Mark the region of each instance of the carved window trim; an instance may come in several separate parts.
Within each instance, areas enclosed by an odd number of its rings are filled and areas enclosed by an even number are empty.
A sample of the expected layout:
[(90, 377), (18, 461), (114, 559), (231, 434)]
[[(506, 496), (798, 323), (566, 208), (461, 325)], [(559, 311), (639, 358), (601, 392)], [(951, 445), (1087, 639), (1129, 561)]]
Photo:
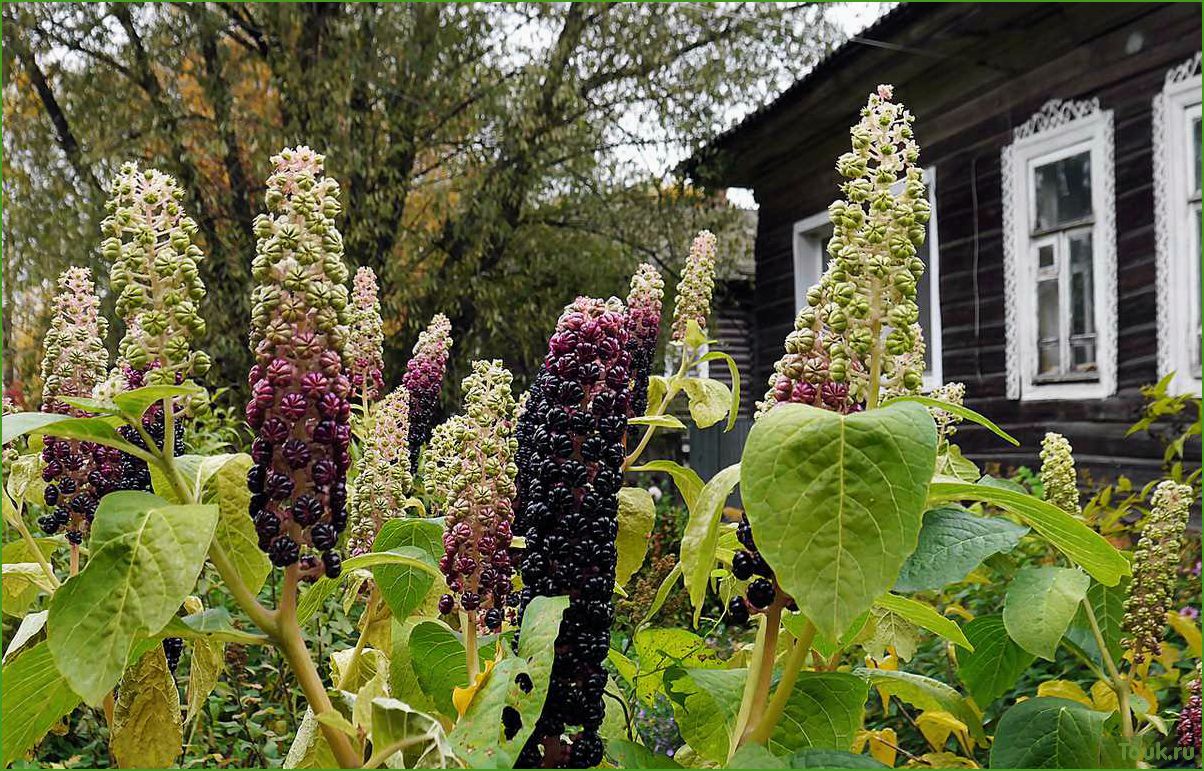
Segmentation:
[[(1013, 142), (1001, 150), (1005, 292), (1006, 397), (1023, 401), (1103, 399), (1115, 393), (1117, 365), (1117, 325), (1114, 124), (1112, 111), (1101, 109), (1098, 98), (1082, 100), (1050, 100), (1025, 123), (1013, 129)], [(1098, 379), (1087, 382), (1035, 382), (1037, 359), (1036, 320), (1036, 264), (1030, 225), (1030, 192), (1033, 161), (1078, 144), (1091, 150), (1093, 217), (1093, 270)]]
[(1153, 99), (1153, 165), (1154, 175), (1158, 334), (1158, 375), (1176, 372), (1171, 384), (1172, 392), (1201, 392), (1200, 364), (1191, 362), (1190, 347), (1193, 342), (1191, 311), (1193, 302), (1198, 303), (1200, 258), (1197, 234), (1193, 239), (1191, 222), (1192, 204), (1187, 194), (1190, 158), (1187, 149), (1186, 119), (1191, 110), (1199, 110), (1201, 102), (1201, 56), (1200, 52), (1166, 72), (1163, 90)]

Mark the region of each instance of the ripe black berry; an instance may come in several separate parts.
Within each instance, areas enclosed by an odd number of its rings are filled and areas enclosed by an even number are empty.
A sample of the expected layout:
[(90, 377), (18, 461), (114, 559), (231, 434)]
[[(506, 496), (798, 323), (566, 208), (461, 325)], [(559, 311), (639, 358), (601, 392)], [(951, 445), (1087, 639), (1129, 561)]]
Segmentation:
[(744, 625), (748, 623), (750, 615), (746, 604), (742, 597), (737, 596), (732, 598), (727, 606), (728, 620), (735, 625)]
[(764, 578), (758, 578), (749, 584), (747, 594), (749, 602), (755, 607), (761, 609), (769, 607), (773, 602), (775, 598), (775, 591), (772, 583), (768, 580)]

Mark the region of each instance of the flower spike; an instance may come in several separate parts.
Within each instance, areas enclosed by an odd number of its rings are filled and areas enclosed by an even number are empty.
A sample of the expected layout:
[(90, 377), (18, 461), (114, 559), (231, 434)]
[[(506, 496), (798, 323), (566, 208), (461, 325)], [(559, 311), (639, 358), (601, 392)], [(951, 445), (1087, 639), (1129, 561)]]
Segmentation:
[(403, 377), (403, 384), (410, 394), (410, 432), (409, 443), (411, 472), (416, 472), (421, 449), (431, 438), (438, 406), (439, 397), (446, 371), (452, 342), (450, 321), (444, 314), (436, 314), (426, 329), (420, 334)]

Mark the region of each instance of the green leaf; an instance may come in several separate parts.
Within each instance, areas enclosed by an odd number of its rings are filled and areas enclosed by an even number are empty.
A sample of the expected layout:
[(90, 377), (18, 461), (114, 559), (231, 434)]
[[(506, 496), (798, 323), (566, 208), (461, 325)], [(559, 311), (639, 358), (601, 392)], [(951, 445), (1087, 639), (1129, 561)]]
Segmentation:
[(889, 399), (883, 402), (883, 406), (905, 401), (918, 403), (926, 407), (938, 409), (970, 421), (986, 428), (1007, 442), (1015, 446), (1020, 446), (1019, 442), (988, 418), (963, 405), (953, 404), (937, 399), (925, 396), (913, 394), (908, 394)]
[[(459, 756), (475, 767), (495, 767), (515, 759), (533, 732), (546, 698), (561, 621), (568, 604), (568, 597), (535, 597), (525, 610), (517, 655), (504, 658), (496, 664), (476, 693), (463, 717), (456, 724), (449, 737)], [(521, 728), (509, 739), (505, 738), (501, 714), (506, 710), (517, 711)], [(530, 692), (524, 692), (518, 681), (524, 673), (532, 685)]]
[(907, 672), (879, 669), (857, 668), (853, 673), (867, 680), (883, 693), (897, 698), (923, 711), (932, 710), (942, 710), (948, 712), (966, 724), (973, 737), (985, 741), (980, 715), (955, 689), (946, 684), (931, 678)]
[(959, 507), (946, 506), (925, 512), (917, 547), (904, 564), (894, 587), (895, 591), (910, 592), (940, 588), (961, 581), (984, 560), (993, 554), (1010, 551), (1029, 530), (1005, 519), (978, 517)]
[(733, 769), (771, 769), (788, 768), (788, 759), (774, 755), (762, 744), (750, 743), (742, 746), (734, 753), (725, 767)]
[[(450, 717), (457, 714), (452, 699), (453, 688), (464, 687), (468, 684), (465, 647), (462, 638), (445, 623), (437, 620), (424, 620), (414, 626), (409, 638), (412, 666), (423, 691), (432, 698), (439, 712)], [(481, 646), (480, 653), (487, 654), (486, 646)]]
[(150, 406), (167, 398), (193, 396), (204, 390), (192, 382), (179, 385), (151, 385), (119, 393), (112, 400), (114, 405), (126, 416), (132, 420), (140, 420), (142, 416)]
[(701, 328), (696, 319), (688, 319), (686, 333), (684, 336), (684, 343), (690, 349), (696, 350), (700, 348), (708, 342), (705, 332)]
[(434, 701), (423, 691), (413, 667), (411, 651), (410, 636), (413, 628), (423, 620), (413, 616), (407, 619), (398, 619), (392, 616), (390, 635), (392, 645), (389, 670), (389, 694), (403, 700), (418, 709), (425, 711), (435, 711)]
[[(44, 464), (39, 453), (32, 453), (20, 456), (11, 464), (6, 484), (6, 490), (11, 497), (15, 509), (22, 506), (31, 487), (44, 487), (44, 482), (41, 477)], [(36, 496), (36, 502), (42, 503), (40, 490)]]
[(1004, 601), (1003, 620), (1009, 635), (1026, 651), (1049, 661), (1054, 659), (1057, 647), (1085, 596), (1090, 580), (1086, 574), (1076, 569), (1053, 567), (1026, 567), (1018, 572), (1009, 586)]
[(646, 489), (637, 487), (623, 487), (618, 492), (618, 531), (616, 539), (617, 559), (615, 584), (622, 587), (643, 564), (647, 550), (649, 536), (655, 524), (656, 511), (654, 502), (651, 495)]
[(915, 624), (899, 615), (876, 605), (871, 609), (872, 623), (872, 632), (862, 644), (863, 648), (870, 657), (879, 660), (884, 659), (887, 653), (887, 647), (893, 648), (895, 653), (904, 662), (909, 661), (914, 655), (919, 643), (919, 630)]
[(173, 617), (159, 635), (163, 637), (180, 637), (190, 639), (204, 639), (248, 645), (265, 644), (269, 641), (266, 635), (244, 631), (235, 627), (229, 611), (222, 607), (216, 607), (183, 617)]
[[(420, 606), (435, 582), (435, 577), (429, 570), (405, 564), (396, 565), (380, 564), (372, 567), (372, 573), (382, 597), (395, 618), (404, 618)], [(433, 565), (437, 555), (442, 555), (443, 522), (427, 519), (393, 519), (384, 523), (374, 542), (373, 548), (375, 552), (401, 551), (421, 560), (420, 554), (425, 556), (427, 562)], [(443, 585), (441, 574), (438, 582)]]
[(990, 767), (995, 768), (1110, 768), (1133, 767), (1124, 761), (1120, 743), (1104, 729), (1110, 714), (1090, 709), (1077, 702), (1058, 698), (1038, 697), (1021, 702), (1004, 713), (997, 727), (990, 755)]
[(684, 382), (683, 388), (688, 397), (690, 414), (695, 424), (700, 428), (708, 428), (728, 416), (732, 398), (732, 391), (722, 382), (708, 378), (687, 377)]
[(157, 634), (169, 622), (192, 589), (203, 566), (217, 522), (218, 507), (203, 505), (176, 506), (148, 493), (127, 491), (105, 495), (97, 510), (91, 533), (91, 557), (83, 571), (60, 587), (51, 602), (48, 624), (49, 643), (57, 666), (72, 687), (90, 704), (99, 704), (117, 682), (137, 637)]
[(912, 599), (890, 594), (884, 594), (875, 601), (875, 605), (888, 610), (923, 628), (928, 630), (946, 639), (963, 648), (972, 650), (973, 648), (961, 629), (954, 621), (942, 615), (929, 605)]
[(39, 563), (34, 562), (24, 563), (2, 564), (2, 571), (0, 599), (5, 614), (20, 617), (24, 616), (26, 612), (36, 601), (41, 592), (53, 595), (56, 588)]
[[(203, 502), (218, 505), (219, 516), (214, 537), (233, 564), (237, 572), (252, 594), (258, 594), (271, 571), (272, 567), (267, 555), (258, 548), (258, 538), (249, 511), (250, 492), (247, 487), (246, 476), (253, 462), (249, 455), (239, 454), (232, 456), (219, 456), (205, 459), (198, 467), (198, 477), (203, 493)], [(225, 459), (218, 464), (218, 458)]]
[(456, 766), (455, 757), (441, 724), (434, 717), (415, 710), (403, 702), (393, 698), (378, 697), (371, 700), (371, 736), (373, 744), (372, 759), (387, 759), (397, 754), (401, 768), (444, 768)]
[(734, 359), (726, 353), (718, 351), (712, 351), (701, 357), (700, 362), (710, 361), (720, 359), (724, 360), (728, 366), (730, 378), (732, 383), (731, 390), (731, 401), (728, 411), (728, 419), (725, 431), (729, 431), (734, 427), (740, 408), (740, 376), (737, 365)]
[[(1120, 662), (1124, 651), (1121, 642), (1123, 635), (1124, 600), (1128, 597), (1128, 580), (1124, 579), (1116, 586), (1110, 587), (1094, 582), (1088, 588), (1085, 601), (1090, 604), (1109, 652), (1115, 662)], [(1091, 629), (1084, 605), (1080, 607), (1065, 636), (1076, 644), (1103, 666), (1103, 661), (1096, 638)]]
[(114, 708), (110, 739), (110, 749), (121, 768), (171, 768), (181, 753), (183, 740), (179, 695), (162, 647), (156, 645), (126, 671), (122, 678), (118, 697)]
[(748, 669), (685, 669), (671, 666), (664, 675), (664, 692), (672, 705), (674, 720), (683, 739), (699, 756), (721, 764), (727, 759), (730, 749), (730, 737), (736, 722), (748, 673)]
[(682, 576), (682, 569), (679, 561), (673, 567), (660, 584), (647, 613), (641, 622), (641, 626), (646, 626), (666, 602), (670, 593)]
[(649, 378), (648, 387), (647, 404), (653, 409), (662, 402), (663, 398), (668, 394), (668, 381), (663, 375), (651, 375)]
[(865, 755), (860, 755), (845, 751), (824, 749), (804, 749), (789, 757), (789, 768), (848, 768), (873, 769), (886, 767), (873, 758)]
[(783, 404), (757, 421), (747, 439), (742, 462), (741, 492), (760, 552), (775, 572), (778, 581), (825, 637), (834, 638), (893, 584), (904, 561), (915, 549), (929, 483), (934, 469), (937, 440), (936, 429), (929, 412), (918, 404), (904, 403), (846, 416), (804, 405)]
[(186, 693), (187, 713), (187, 720), (191, 721), (203, 711), (209, 695), (217, 685), (224, 668), (225, 644), (215, 638), (200, 637), (194, 640), (190, 662), (188, 684)]
[(676, 462), (665, 460), (657, 460), (629, 469), (634, 472), (664, 472), (671, 475), (688, 509), (693, 510), (697, 498), (704, 486), (702, 480), (694, 470), (682, 466)]
[(650, 416), (643, 416), (629, 419), (627, 424), (637, 426), (654, 426), (660, 428), (679, 430), (685, 430), (687, 427), (680, 419), (672, 415), (654, 415)]
[(324, 606), (327, 600), (338, 588), (340, 581), (323, 576), (299, 594), (297, 612), (297, 619), (299, 624), (305, 624), (319, 610)]
[(1001, 615), (979, 616), (966, 624), (964, 632), (974, 646), (973, 651), (961, 652), (957, 655), (958, 675), (977, 703), (984, 707), (1011, 690), (1019, 678), (1032, 663), (1035, 657), (1016, 644), (1008, 635)]
[(965, 458), (957, 445), (947, 444), (943, 453), (938, 456), (937, 465), (937, 475), (951, 478), (951, 480), (968, 482), (972, 483), (978, 481), (982, 475), (978, 467), (971, 461)]
[(379, 551), (369, 552), (343, 561), (343, 576), (354, 570), (385, 565), (404, 566), (426, 572), (429, 576), (441, 578), (442, 574), (428, 552), (420, 548), (411, 546), (405, 546), (385, 551)]
[[(23, 538), (5, 544), (0, 552), (0, 563), (7, 564), (22, 562), (37, 562), (34, 549)], [(66, 542), (59, 538), (36, 537), (32, 539), (37, 551), (41, 553), (42, 557), (49, 560), (57, 549)]]
[[(823, 657), (827, 658), (855, 643), (863, 640), (873, 634), (875, 630), (871, 622), (872, 609), (865, 611), (855, 619), (840, 637), (837, 642), (816, 633), (812, 647)], [(807, 621), (803, 614), (786, 611), (782, 616), (782, 625), (797, 638), (803, 634)]]
[(2, 751), (0, 755), (0, 768), (6, 767), (32, 747), (64, 716), (70, 713), (81, 700), (72, 690), (56, 668), (47, 643), (42, 642), (23, 652), (2, 668), (3, 687), (0, 691), (0, 722), (3, 726), (0, 736)]
[(25, 434), (39, 434), (98, 443), (137, 455), (145, 452), (128, 442), (116, 431), (113, 423), (117, 418), (82, 418), (38, 412), (5, 416), (3, 420), (4, 445)]
[(864, 705), (868, 696), (868, 685), (862, 678), (846, 673), (801, 672), (791, 693), (781, 719), (768, 742), (769, 749), (776, 754), (789, 754), (803, 747), (849, 750), (864, 718)]
[(740, 480), (740, 464), (735, 464), (718, 472), (700, 492), (694, 506), (690, 507), (690, 515), (681, 540), (680, 561), (687, 591), (694, 609), (694, 622), (696, 626), (702, 609), (719, 539), (719, 525), (724, 505), (729, 495)]
[(1017, 515), (1048, 541), (1100, 582), (1110, 586), (1115, 585), (1122, 577), (1131, 573), (1129, 563), (1122, 554), (1105, 539), (1082, 522), (1059, 508), (1029, 495), (981, 484), (934, 482), (929, 491), (929, 500), (933, 502), (944, 501), (973, 500), (991, 504)]
[(614, 739), (606, 742), (606, 753), (614, 761), (616, 768), (637, 769), (666, 769), (681, 768), (683, 767), (671, 758), (654, 752), (643, 745), (631, 741), (619, 739)]
[(663, 692), (663, 680), (665, 671), (672, 666), (687, 668), (718, 668), (723, 665), (716, 651), (700, 637), (687, 630), (672, 628), (642, 629), (636, 633), (633, 641), (639, 668), (634, 679), (637, 698), (649, 706), (653, 706), (657, 694)]

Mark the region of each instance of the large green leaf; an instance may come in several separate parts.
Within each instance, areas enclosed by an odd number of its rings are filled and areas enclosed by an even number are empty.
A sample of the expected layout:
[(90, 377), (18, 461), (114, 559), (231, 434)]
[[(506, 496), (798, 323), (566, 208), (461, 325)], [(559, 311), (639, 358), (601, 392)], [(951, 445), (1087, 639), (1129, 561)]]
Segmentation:
[(929, 605), (916, 600), (891, 594), (884, 594), (875, 601), (875, 606), (885, 609), (964, 648), (972, 649), (972, 645), (966, 638), (960, 627), (952, 620), (942, 615)]
[(683, 739), (699, 756), (718, 763), (726, 762), (730, 749), (730, 739), (740, 708), (743, 692), (748, 675), (748, 669), (687, 669), (672, 667), (664, 674), (664, 692), (672, 705), (675, 723)]
[(155, 646), (124, 673), (114, 710), (109, 747), (121, 768), (171, 768), (181, 753), (183, 738), (179, 694), (161, 646)]
[(933, 483), (929, 491), (929, 502), (970, 500), (988, 503), (1008, 511), (1020, 517), (1049, 542), (1100, 582), (1110, 586), (1117, 584), (1122, 577), (1131, 573), (1130, 565), (1123, 555), (1105, 539), (1078, 519), (1059, 508), (1027, 494), (986, 484), (955, 483), (942, 481)]
[(704, 486), (690, 511), (690, 515), (681, 540), (680, 560), (685, 583), (694, 611), (694, 622), (697, 626), (701, 612), (720, 534), (719, 524), (725, 501), (740, 479), (740, 464), (735, 464), (720, 471)]
[(191, 639), (203, 639), (247, 645), (264, 644), (268, 642), (267, 636), (260, 633), (244, 631), (235, 627), (230, 613), (225, 607), (215, 607), (182, 617), (173, 617), (163, 629), (161, 635)]
[(715, 360), (723, 360), (727, 365), (732, 385), (730, 392), (731, 402), (727, 413), (728, 419), (725, 431), (730, 431), (734, 426), (739, 412), (741, 399), (741, 379), (736, 362), (729, 354), (719, 351), (712, 351), (699, 358), (700, 363)]
[(865, 680), (852, 674), (833, 672), (801, 672), (791, 692), (781, 719), (768, 742), (769, 749), (776, 754), (785, 755), (803, 748), (815, 748), (847, 750), (852, 746), (856, 733), (862, 726), (864, 707), (868, 694), (868, 685)]
[(708, 645), (704, 639), (686, 629), (668, 628), (638, 630), (634, 638), (634, 645), (639, 668), (633, 679), (638, 698), (649, 706), (654, 704), (657, 694), (663, 692), (663, 678), (667, 669), (672, 666), (691, 668), (718, 668), (723, 664), (713, 647)]
[(1104, 729), (1110, 714), (1091, 709), (1077, 702), (1058, 698), (1039, 697), (1021, 702), (1004, 713), (996, 730), (990, 756), (990, 767), (995, 768), (1109, 768), (1133, 767), (1133, 763), (1124, 761), (1120, 742)]
[(120, 423), (119, 418), (89, 418), (37, 412), (28, 412), (4, 416), (2, 423), (3, 444), (7, 444), (23, 435), (32, 433), (93, 442), (116, 448), (131, 454), (138, 454), (144, 452), (127, 441), (115, 430), (114, 423)]
[(633, 472), (662, 472), (667, 473), (672, 477), (687, 508), (692, 510), (704, 484), (696, 472), (675, 462), (666, 460), (657, 460), (629, 469)]
[(8, 642), (3, 654), (3, 662), (7, 662), (31, 644), (44, 628), (49, 611), (42, 611), (27, 614), (22, 620), (16, 631)]
[(416, 708), (425, 711), (435, 711), (434, 701), (423, 691), (413, 667), (410, 640), (412, 629), (423, 620), (415, 615), (405, 619), (390, 618), (391, 627), (390, 634), (392, 646), (389, 670), (389, 691), (392, 696), (401, 699)]
[(1003, 620), (1008, 633), (1023, 649), (1037, 656), (1052, 661), (1059, 643), (1076, 614), (1091, 581), (1086, 574), (1076, 569), (1053, 567), (1027, 567), (1018, 572), (1009, 586), (1004, 601)]
[(40, 552), (43, 558), (49, 561), (57, 549), (65, 543), (64, 539), (58, 538), (37, 537), (32, 539), (33, 543), (32, 547), (25, 539), (15, 540), (4, 545), (0, 552), (0, 563), (8, 564), (37, 561), (36, 553)]
[(72, 690), (55, 666), (48, 645), (42, 642), (23, 652), (3, 667), (2, 678), (3, 683), (0, 713), (2, 748), (0, 755), (0, 769), (19, 758), (39, 741), (62, 717), (70, 712), (82, 700)]
[(119, 411), (132, 420), (139, 420), (150, 406), (167, 398), (193, 396), (204, 390), (194, 383), (185, 383), (178, 385), (151, 385), (120, 393), (113, 397), (113, 403)]
[(974, 646), (972, 651), (959, 652), (957, 656), (958, 675), (977, 703), (984, 707), (1011, 690), (1020, 676), (1032, 663), (1035, 657), (1016, 644), (1007, 633), (1001, 614), (976, 617), (964, 627), (965, 634)]
[(1114, 662), (1120, 662), (1123, 652), (1121, 642), (1123, 635), (1124, 602), (1128, 595), (1128, 582), (1125, 578), (1117, 586), (1111, 587), (1093, 582), (1087, 590), (1086, 602), (1080, 607), (1065, 636), (1085, 651), (1103, 667), (1103, 659), (1100, 653), (1099, 646), (1086, 615), (1085, 607), (1089, 603), (1094, 614), (1102, 636)]
[(53, 424), (72, 419), (71, 416), (53, 413), (33, 412), (25, 412), (3, 416), (2, 422), (2, 444), (6, 445), (24, 435)]
[(912, 394), (908, 394), (886, 400), (883, 405), (899, 402), (908, 401), (917, 403), (929, 408), (936, 409), (949, 413), (982, 426), (1014, 446), (1019, 446), (1020, 442), (1010, 435), (991, 420), (967, 407), (926, 396)]
[(253, 461), (249, 455), (238, 454), (233, 456), (217, 456), (225, 460), (219, 464), (215, 458), (208, 458), (198, 466), (196, 479), (202, 487), (204, 503), (217, 504), (220, 513), (214, 538), (232, 562), (237, 572), (252, 594), (257, 594), (272, 570), (268, 556), (258, 546), (258, 538), (249, 511), (250, 493), (245, 479)]
[[(410, 565), (396, 565), (383, 564), (372, 567), (372, 573), (382, 597), (395, 618), (404, 618), (419, 607), (434, 583), (434, 577), (429, 570), (414, 567)], [(384, 552), (392, 550), (413, 549), (426, 555), (432, 564), (442, 552), (443, 527), (441, 521), (408, 518), (390, 520), (384, 523), (374, 542), (373, 551)]]
[[(437, 620), (425, 620), (414, 626), (409, 638), (412, 666), (423, 691), (432, 698), (438, 710), (444, 715), (453, 716), (457, 714), (452, 699), (453, 688), (468, 686), (465, 646), (462, 638), (445, 623)], [(478, 650), (483, 657), (492, 653), (483, 644)]]
[(929, 412), (918, 404), (903, 403), (846, 416), (804, 405), (782, 404), (760, 419), (749, 434), (742, 461), (741, 490), (758, 547), (785, 590), (824, 636), (834, 639), (894, 583), (902, 564), (915, 548), (936, 456), (937, 433)]
[(853, 673), (864, 678), (884, 694), (893, 696), (923, 711), (940, 710), (948, 712), (966, 724), (971, 734), (978, 739), (985, 740), (980, 714), (957, 690), (937, 680), (913, 673), (880, 669), (856, 668)]
[(924, 515), (917, 548), (907, 559), (894, 586), (895, 591), (908, 592), (937, 589), (962, 580), (988, 556), (1013, 549), (1029, 529), (1001, 518), (978, 517), (959, 507), (946, 506), (928, 511)]
[[(553, 664), (555, 645), (564, 612), (568, 606), (568, 597), (535, 597), (525, 610), (517, 653), (498, 662), (477, 691), (463, 717), (458, 721), (449, 738), (458, 755), (475, 767), (496, 767), (503, 762), (513, 762), (532, 733), (544, 705)], [(507, 737), (504, 732), (502, 714), (508, 710), (518, 713), (520, 727), (514, 735)], [(525, 692), (522, 686), (529, 682), (532, 687)]]
[(647, 550), (649, 537), (656, 518), (655, 504), (650, 493), (646, 489), (637, 487), (625, 487), (619, 490), (618, 523), (618, 531), (616, 539), (617, 559), (615, 585), (622, 587), (643, 564)]
[(89, 704), (99, 704), (117, 682), (137, 637), (157, 634), (169, 622), (192, 589), (203, 566), (218, 518), (217, 506), (199, 505), (177, 506), (149, 493), (127, 491), (106, 495), (97, 510), (91, 536), (92, 555), (83, 571), (60, 587), (51, 602), (48, 623), (49, 644), (57, 666), (69, 683)]
[(5, 614), (19, 617), (24, 616), (26, 612), (36, 601), (42, 591), (52, 595), (57, 589), (40, 564), (33, 562), (24, 563), (4, 564), (0, 569), (0, 600)]
[(333, 595), (340, 585), (340, 580), (332, 579), (323, 576), (301, 592), (298, 600), (297, 613), (298, 624), (305, 624), (319, 610), (324, 606), (329, 597)]
[(735, 753), (726, 767), (734, 769), (835, 768), (886, 768), (880, 763), (867, 755), (857, 755), (847, 751), (811, 748), (800, 750), (792, 755), (779, 757), (772, 754), (761, 744), (747, 744)]

